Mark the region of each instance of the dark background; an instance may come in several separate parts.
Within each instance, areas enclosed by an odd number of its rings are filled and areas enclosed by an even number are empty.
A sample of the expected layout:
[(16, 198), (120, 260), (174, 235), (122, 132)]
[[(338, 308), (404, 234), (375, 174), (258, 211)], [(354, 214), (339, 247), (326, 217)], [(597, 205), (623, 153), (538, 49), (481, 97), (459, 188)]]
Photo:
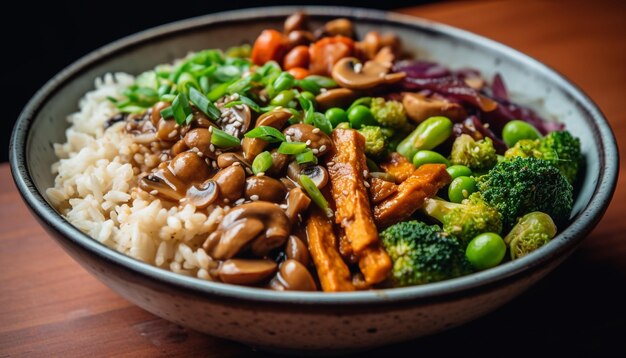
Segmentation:
[[(34, 93), (59, 71), (87, 53), (115, 40), (142, 30), (174, 21), (210, 13), (241, 8), (263, 6), (293, 5), (294, 1), (228, 1), (220, 0), (150, 1), (116, 0), (99, 2), (71, 0), (73, 1), (54, 1), (38, 4), (27, 1), (20, 1), (12, 3), (13, 12), (5, 11), (1, 24), (3, 32), (3, 59), (5, 71), (2, 85), (5, 96), (9, 95), (9, 109), (4, 105), (3, 117), (0, 121), (0, 162), (8, 161), (8, 146), (11, 130), (21, 110)], [(431, 0), (403, 1), (388, 0), (375, 3), (374, 7), (381, 9), (390, 9), (417, 5), (435, 1)], [(364, 1), (345, 0), (340, 2), (336, 1), (316, 1), (311, 4), (323, 5), (364, 6)]]

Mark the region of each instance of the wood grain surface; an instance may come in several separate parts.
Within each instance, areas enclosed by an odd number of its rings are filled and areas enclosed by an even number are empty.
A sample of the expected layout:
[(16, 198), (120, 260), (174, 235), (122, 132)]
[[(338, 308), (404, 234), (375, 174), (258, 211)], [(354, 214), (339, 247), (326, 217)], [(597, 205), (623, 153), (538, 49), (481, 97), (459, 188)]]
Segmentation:
[[(246, 347), (184, 329), (145, 312), (119, 297), (88, 274), (67, 256), (39, 226), (24, 206), (12, 182), (8, 165), (1, 164), (0, 173), (0, 357), (35, 356), (40, 357), (131, 356), (135, 357), (180, 356), (236, 357), (257, 354)], [(560, 356), (603, 355), (626, 356), (626, 296), (624, 288), (626, 284), (626, 174), (626, 153), (622, 151), (621, 174), (615, 196), (603, 220), (569, 260), (528, 292), (496, 312), (462, 327), (438, 335), (358, 355), (395, 354), (513, 356), (553, 354)], [(622, 147), (626, 147), (626, 120), (624, 87), (626, 83), (626, 6), (620, 1), (495, 1), (491, 2), (453, 2), (405, 9), (401, 12), (442, 22), (486, 36), (522, 51), (557, 69), (588, 93), (607, 116)]]

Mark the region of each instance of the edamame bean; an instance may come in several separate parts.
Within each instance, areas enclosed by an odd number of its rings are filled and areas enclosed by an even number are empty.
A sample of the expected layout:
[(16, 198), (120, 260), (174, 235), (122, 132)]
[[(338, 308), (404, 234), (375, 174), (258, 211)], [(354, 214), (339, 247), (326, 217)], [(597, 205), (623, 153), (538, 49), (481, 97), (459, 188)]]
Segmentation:
[(340, 123), (344, 122), (348, 122), (348, 117), (346, 113), (343, 109), (335, 107), (334, 108), (330, 108), (325, 112), (325, 116), (329, 119), (334, 128), (335, 127)]
[(452, 181), (449, 187), (448, 192), (448, 196), (451, 202), (457, 203), (461, 203), (464, 199), (468, 198), (471, 194), (477, 191), (477, 184), (475, 179), (471, 177), (467, 176), (459, 176)]
[(452, 178), (453, 180), (461, 176), (470, 176), (472, 173), (471, 169), (466, 166), (462, 165), (454, 165), (450, 166), (446, 169), (449, 174)]
[(350, 109), (347, 115), (352, 128), (358, 129), (362, 126), (369, 125), (378, 125), (378, 123), (375, 119), (370, 109), (363, 105), (358, 105)]
[(428, 150), (421, 150), (416, 153), (413, 158), (413, 163), (417, 168), (424, 164), (433, 164), (437, 163), (444, 164), (449, 167), (450, 162), (444, 157), (440, 154), (436, 152)]
[(528, 139), (532, 140), (541, 138), (540, 134), (536, 128), (528, 123), (520, 120), (514, 120), (507, 123), (504, 127), (502, 131), (502, 137), (505, 143), (509, 147), (513, 147), (519, 140), (524, 139)]
[(431, 117), (422, 122), (415, 130), (399, 143), (396, 150), (408, 159), (412, 159), (419, 150), (430, 150), (442, 143), (452, 134), (452, 130), (453, 124), (451, 120), (442, 116), (437, 116), (435, 117)]
[(466, 249), (466, 257), (475, 268), (481, 270), (497, 266), (502, 260), (506, 251), (506, 246), (504, 241), (497, 233), (484, 233), (477, 236), (471, 240)]
[(289, 90), (284, 90), (280, 92), (271, 100), (270, 105), (275, 106), (279, 106), (288, 107), (289, 102), (293, 100), (294, 96), (295, 95), (293, 91)]

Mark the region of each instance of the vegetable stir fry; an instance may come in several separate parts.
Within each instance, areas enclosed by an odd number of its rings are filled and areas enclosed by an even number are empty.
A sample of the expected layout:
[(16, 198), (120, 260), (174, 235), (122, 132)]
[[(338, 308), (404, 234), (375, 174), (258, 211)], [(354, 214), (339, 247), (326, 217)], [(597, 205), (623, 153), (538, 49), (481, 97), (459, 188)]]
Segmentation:
[(218, 206), (226, 210), (217, 228), (200, 245), (220, 265), (209, 274), (221, 282), (283, 290), (321, 290), (331, 292), (415, 285), (444, 280), (486, 269), (528, 254), (548, 243), (567, 222), (572, 211), (573, 191), (582, 158), (579, 141), (559, 124), (546, 121), (530, 109), (512, 102), (500, 74), (489, 80), (473, 69), (452, 70), (441, 65), (412, 58), (403, 52), (398, 36), (371, 31), (361, 36), (348, 19), (335, 19), (316, 29), (310, 27), (305, 13), (296, 13), (286, 20), (283, 29), (262, 30), (254, 43), (222, 51), (213, 49), (197, 52), (171, 65), (162, 65), (141, 74), (120, 98), (110, 98), (122, 114), (126, 131), (159, 159), (141, 162), (138, 189), (173, 205), (190, 204), (209, 213)]

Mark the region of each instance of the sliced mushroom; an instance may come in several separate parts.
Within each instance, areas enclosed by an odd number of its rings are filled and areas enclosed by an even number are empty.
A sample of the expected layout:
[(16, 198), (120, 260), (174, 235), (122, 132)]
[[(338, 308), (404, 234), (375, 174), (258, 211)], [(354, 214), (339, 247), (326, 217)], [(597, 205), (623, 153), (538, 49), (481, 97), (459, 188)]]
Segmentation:
[(325, 24), (323, 29), (326, 36), (335, 36), (339, 35), (351, 38), (354, 36), (354, 29), (353, 25), (351, 21), (345, 18), (340, 18), (329, 21)]
[(147, 192), (160, 197), (166, 200), (174, 201), (178, 201), (183, 198), (185, 194), (181, 189), (184, 188), (184, 184), (179, 181), (170, 171), (166, 169), (164, 170), (158, 170), (154, 173), (150, 173), (139, 180), (139, 187), (143, 190)]
[(251, 176), (246, 179), (245, 184), (245, 195), (246, 199), (255, 200), (266, 201), (278, 203), (284, 200), (286, 193), (287, 193), (284, 185), (281, 181), (267, 176)]
[(232, 152), (220, 154), (217, 158), (217, 164), (219, 168), (226, 168), (234, 164), (234, 163), (238, 163), (243, 166), (248, 168), (252, 166), (241, 154)]
[(320, 110), (324, 110), (335, 107), (344, 108), (348, 107), (357, 97), (357, 93), (350, 89), (346, 88), (337, 88), (333, 89), (330, 89), (316, 96), (316, 103), (320, 109)]
[(195, 148), (205, 156), (215, 160), (216, 157), (215, 150), (215, 146), (211, 144), (211, 133), (208, 129), (204, 128), (196, 128), (188, 131), (183, 138), (185, 143), (188, 148)]
[[(281, 130), (282, 128), (292, 116), (291, 112), (283, 108), (277, 108), (270, 112), (268, 112), (262, 115), (257, 119), (255, 127), (264, 126), (269, 126)], [(244, 157), (249, 161), (251, 161), (269, 144), (265, 140), (258, 138), (250, 138), (244, 137), (242, 143), (242, 148), (244, 153)]]
[(320, 189), (327, 185), (329, 179), (329, 175), (327, 171), (323, 166), (317, 165), (311, 165), (302, 169), (301, 174), (307, 175), (315, 184)]
[(181, 139), (173, 145), (170, 149), (170, 154), (173, 158), (174, 157), (183, 152), (188, 150), (189, 148), (183, 139)]
[[(333, 79), (342, 87), (352, 89), (369, 89), (384, 84), (390, 84), (398, 82), (406, 77), (405, 72), (392, 73), (388, 73), (388, 69), (384, 66), (376, 63), (363, 65), (355, 58), (349, 56), (338, 61), (334, 66), (332, 72)], [(361, 70), (368, 66), (367, 72)]]
[(417, 93), (405, 93), (402, 102), (406, 110), (408, 117), (414, 121), (419, 123), (433, 116), (444, 116), (449, 118), (454, 121), (460, 121), (467, 117), (467, 113), (461, 105), (457, 103), (450, 102), (444, 99), (433, 99)]
[(280, 177), (288, 163), (290, 156), (285, 154), (279, 153), (276, 148), (271, 151), (272, 161), (272, 166), (265, 172), (269, 175), (273, 177)]
[(310, 264), (310, 254), (308, 249), (305, 243), (298, 237), (294, 235), (290, 235), (287, 241), (285, 249), (286, 258), (295, 260), (299, 262), (306, 267)]
[(307, 124), (299, 123), (287, 127), (283, 132), (285, 135), (290, 137), (292, 142), (301, 142), (307, 144), (308, 148), (312, 149), (316, 156), (321, 156), (327, 153), (332, 147), (332, 141), (329, 136), (314, 126)]
[(212, 178), (218, 186), (221, 197), (231, 202), (235, 201), (242, 197), (245, 186), (245, 179), (246, 175), (244, 169), (239, 165), (233, 165), (226, 168), (222, 169), (217, 173)]
[(375, 31), (370, 31), (364, 36), (363, 40), (359, 44), (359, 48), (368, 60), (374, 59), (379, 52), (383, 47), (389, 47), (394, 55), (399, 55), (401, 51), (401, 43), (397, 36), (393, 33), (389, 33), (382, 35)]
[(263, 282), (273, 275), (276, 271), (277, 266), (275, 262), (268, 260), (235, 259), (230, 259), (222, 263), (217, 272), (219, 277), (222, 282), (233, 284), (248, 285)]
[(204, 182), (198, 185), (192, 185), (188, 188), (186, 193), (186, 197), (189, 203), (200, 209), (204, 209), (215, 201), (219, 196), (219, 189), (215, 181), (211, 179), (209, 179)]
[(308, 30), (308, 15), (304, 12), (299, 11), (291, 15), (285, 20), (284, 27), (284, 31), (287, 35), (293, 31), (300, 30)]
[(216, 231), (209, 236), (203, 245), (208, 254), (215, 259), (226, 259), (231, 258), (238, 253), (249, 243), (254, 255), (264, 256), (272, 250), (284, 244), (290, 232), (290, 221), (281, 208), (272, 202), (258, 201), (239, 205), (229, 210), (220, 223)]
[(245, 246), (256, 238), (264, 230), (265, 226), (263, 222), (257, 218), (244, 218), (234, 222), (224, 230), (218, 229), (209, 236), (203, 245), (208, 254), (215, 259), (228, 259), (233, 257), (243, 250)]
[(218, 121), (222, 130), (229, 134), (238, 138), (242, 138), (243, 134), (247, 132), (251, 122), (251, 112), (248, 106), (244, 104), (240, 104), (226, 109)]
[(310, 206), (311, 200), (300, 188), (296, 187), (289, 191), (287, 198), (287, 207), (285, 213), (289, 219), (293, 226), (298, 220), (298, 215), (304, 212)]
[(286, 290), (303, 291), (313, 291), (317, 290), (317, 286), (312, 276), (306, 267), (298, 261), (291, 259), (284, 261), (280, 266), (279, 271), (276, 277)]
[(209, 167), (207, 166), (206, 162), (195, 153), (191, 152), (183, 152), (172, 159), (167, 168), (181, 181), (188, 184), (195, 183), (201, 183), (209, 177), (210, 173)]
[(285, 186), (285, 188), (289, 191), (295, 188), (297, 188), (297, 186), (293, 181), (288, 178), (283, 177), (279, 179)]

